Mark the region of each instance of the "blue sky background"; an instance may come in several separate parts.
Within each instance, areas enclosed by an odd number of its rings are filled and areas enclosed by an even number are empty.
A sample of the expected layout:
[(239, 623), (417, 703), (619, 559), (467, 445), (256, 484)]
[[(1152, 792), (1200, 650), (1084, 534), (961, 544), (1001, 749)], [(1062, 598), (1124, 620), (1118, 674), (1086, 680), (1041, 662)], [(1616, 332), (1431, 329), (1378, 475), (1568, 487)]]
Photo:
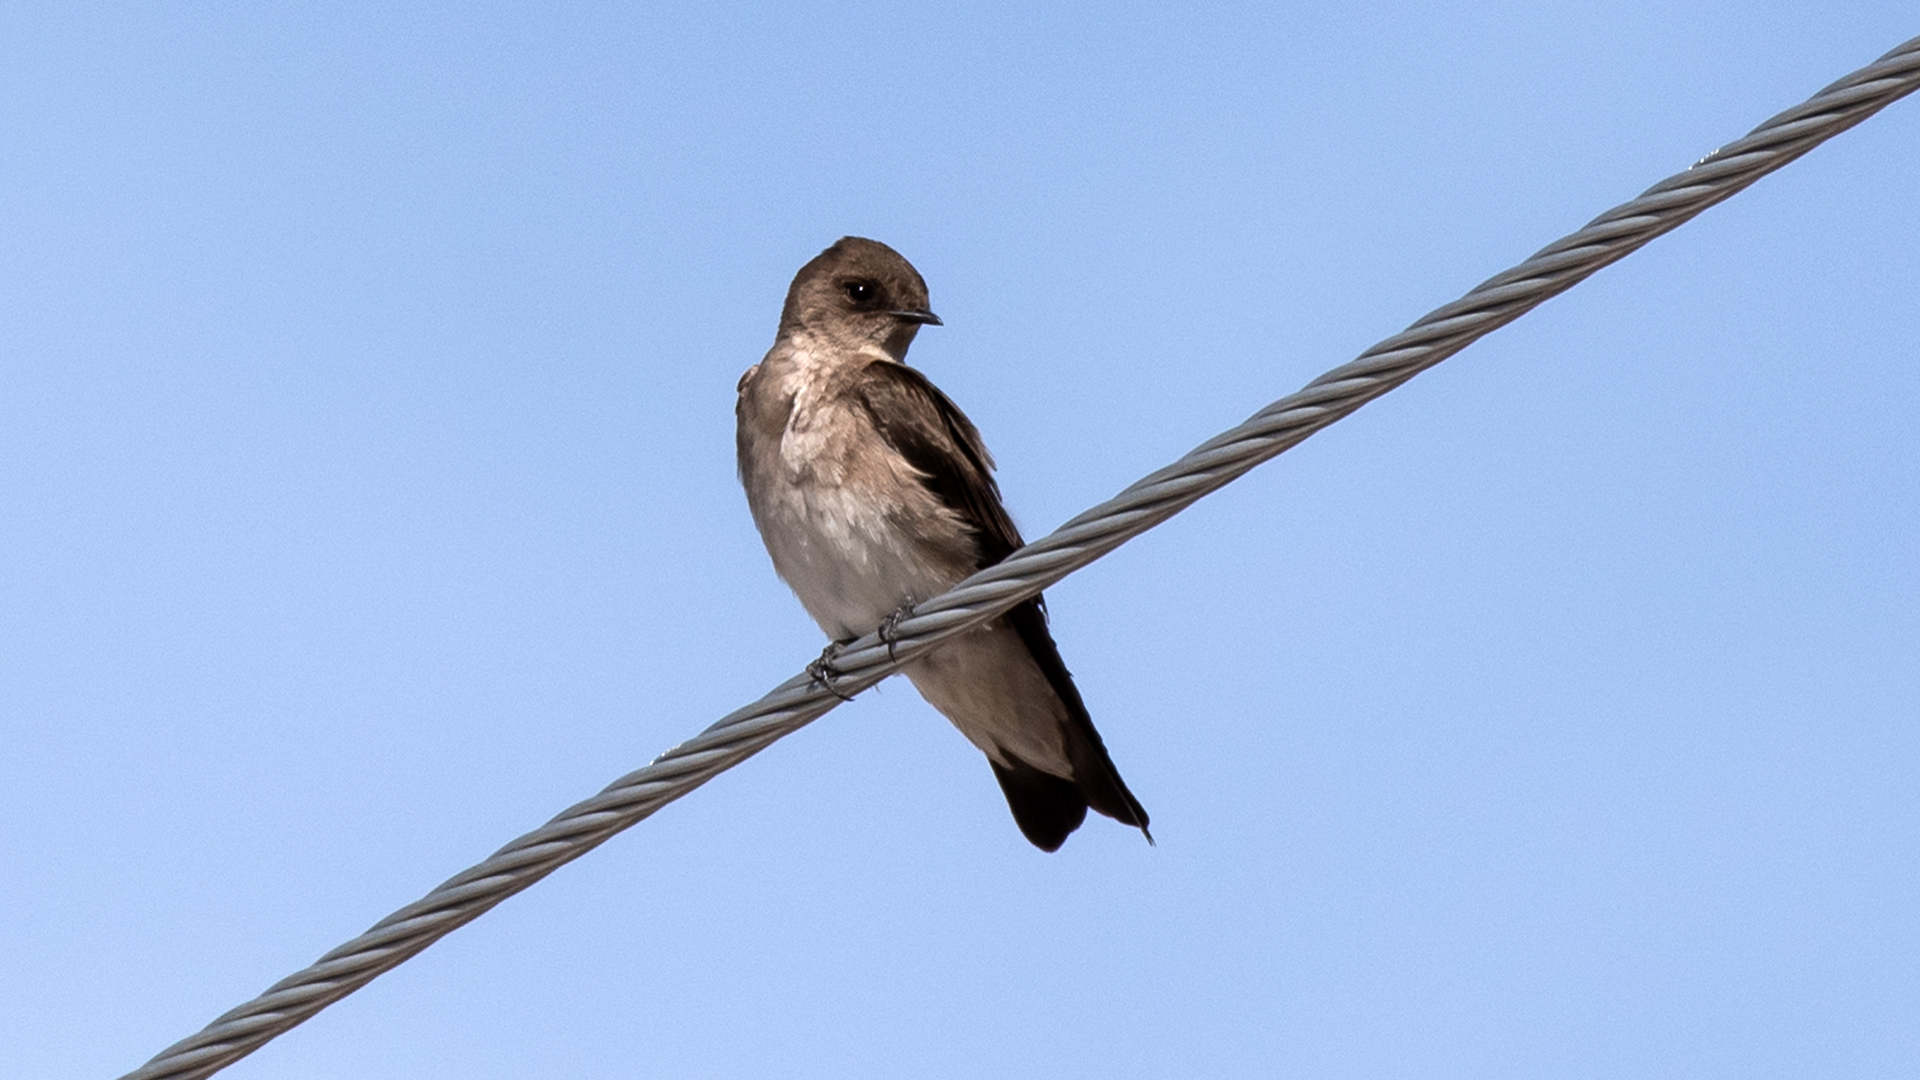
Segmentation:
[[(842, 233), (885, 239), (919, 265), (946, 326), (923, 334), (912, 355), (983, 428), (1015, 516), (1034, 536), (1919, 31), (1911, 3), (1700, 4), (1377, 6), (1332, 13), (1270, 7), (241, 5), (12, 4), (0, 11), (0, 1022), (0, 1076), (115, 1076), (799, 668), (822, 642), (763, 554), (732, 472), (734, 380), (766, 349), (792, 271)], [(1913, 1075), (1920, 1054), (1920, 101), (1905, 101), (1050, 591), (1055, 634), (1160, 843), (1096, 819), (1051, 857), (1021, 839), (983, 760), (901, 681), (864, 696), (525, 893), (228, 1071), (233, 1078), (618, 1076), (1507, 1077)]]

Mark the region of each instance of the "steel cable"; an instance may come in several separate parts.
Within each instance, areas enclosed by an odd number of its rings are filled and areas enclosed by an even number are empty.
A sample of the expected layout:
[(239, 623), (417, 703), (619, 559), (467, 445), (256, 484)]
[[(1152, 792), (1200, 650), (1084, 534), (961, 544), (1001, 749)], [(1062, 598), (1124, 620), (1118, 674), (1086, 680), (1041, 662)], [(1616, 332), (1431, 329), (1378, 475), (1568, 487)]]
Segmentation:
[(1133, 485), (898, 620), (887, 642), (870, 633), (836, 654), (832, 690), (801, 674), (517, 840), (328, 954), (158, 1055), (122, 1080), (185, 1080), (212, 1075), (555, 870), (832, 708), (950, 638), (993, 618), (1500, 327), (1920, 87), (1920, 38), (1915, 38), (1652, 188), (1413, 324)]

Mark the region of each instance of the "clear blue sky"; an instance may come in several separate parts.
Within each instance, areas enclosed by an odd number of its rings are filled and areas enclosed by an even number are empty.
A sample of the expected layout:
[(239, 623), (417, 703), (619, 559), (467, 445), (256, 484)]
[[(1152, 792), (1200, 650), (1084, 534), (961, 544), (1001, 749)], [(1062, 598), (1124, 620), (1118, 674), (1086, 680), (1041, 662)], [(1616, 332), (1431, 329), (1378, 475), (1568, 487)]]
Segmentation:
[[(1017, 520), (1034, 536), (1920, 30), (1913, 3), (1379, 6), (1332, 15), (1247, 5), (1119, 7), (176, 5), (9, 4), (0, 14), (0, 737), (0, 1076), (53, 1080), (115, 1076), (804, 665), (822, 640), (768, 564), (733, 477), (734, 380), (766, 349), (792, 271), (842, 233), (882, 238), (918, 264), (944, 319), (912, 355), (980, 424)], [(1022, 841), (982, 758), (899, 681), (836, 712), (496, 910), (227, 1072), (242, 1077), (1519, 1077), (1915, 1075), (1920, 1043), (1920, 101), (1907, 100), (1050, 591), (1054, 632), (1160, 844), (1096, 819), (1051, 857)]]

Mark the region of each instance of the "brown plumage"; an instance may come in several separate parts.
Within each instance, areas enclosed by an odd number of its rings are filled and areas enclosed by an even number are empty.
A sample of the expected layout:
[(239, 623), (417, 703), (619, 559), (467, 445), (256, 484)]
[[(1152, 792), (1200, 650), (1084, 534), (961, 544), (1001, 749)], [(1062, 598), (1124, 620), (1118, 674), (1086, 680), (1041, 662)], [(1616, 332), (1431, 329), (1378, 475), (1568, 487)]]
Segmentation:
[[(777, 568), (823, 631), (840, 642), (875, 629), (892, 613), (943, 591), (974, 571), (1001, 561), (1023, 543), (1001, 501), (988, 453), (971, 421), (922, 374), (903, 362), (919, 326), (935, 324), (923, 279), (905, 259), (882, 243), (848, 236), (805, 265), (791, 284), (773, 349), (741, 378), (737, 405), (739, 468), (753, 516)], [(1043, 601), (1038, 596), (905, 668), (916, 688), (987, 756), (1022, 832), (1041, 849), (1055, 851), (1091, 809), (1146, 831), (1149, 819), (1114, 767), (1047, 629)]]

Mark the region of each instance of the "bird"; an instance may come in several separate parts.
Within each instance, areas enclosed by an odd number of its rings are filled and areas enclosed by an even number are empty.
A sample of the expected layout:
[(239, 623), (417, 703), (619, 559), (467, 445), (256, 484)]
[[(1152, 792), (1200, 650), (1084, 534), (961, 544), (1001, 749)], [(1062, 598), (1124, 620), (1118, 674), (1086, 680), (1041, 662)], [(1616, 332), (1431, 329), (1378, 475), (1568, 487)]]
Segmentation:
[[(750, 511), (777, 572), (832, 642), (843, 644), (891, 623), (906, 610), (1004, 558), (1024, 544), (993, 479), (994, 464), (975, 426), (926, 375), (906, 363), (907, 350), (923, 326), (941, 326), (920, 273), (892, 247), (849, 235), (804, 264), (790, 283), (771, 350), (740, 378), (736, 405), (738, 468)], [(1044, 600), (1038, 595), (904, 666), (903, 672), (922, 696), (986, 756), (1021, 833), (1042, 851), (1056, 852), (1092, 810), (1141, 831), (1151, 844), (1148, 813), (1120, 777), (1050, 633)], [(812, 671), (830, 688), (831, 643)]]

